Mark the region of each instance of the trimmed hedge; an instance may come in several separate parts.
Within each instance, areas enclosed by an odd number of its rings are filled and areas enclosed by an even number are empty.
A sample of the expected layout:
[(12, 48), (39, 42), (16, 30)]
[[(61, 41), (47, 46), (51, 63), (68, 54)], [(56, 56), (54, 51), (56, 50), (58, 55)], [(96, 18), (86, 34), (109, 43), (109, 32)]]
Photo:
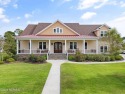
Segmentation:
[(77, 52), (77, 53), (73, 55), (69, 55), (68, 58), (68, 60), (73, 61), (80, 62), (87, 61), (100, 62), (105, 62), (108, 61), (106, 62), (110, 61), (121, 60), (123, 60), (123, 57), (120, 55), (113, 56), (115, 55), (111, 55), (105, 54), (107, 55), (101, 54), (82, 54), (79, 52)]

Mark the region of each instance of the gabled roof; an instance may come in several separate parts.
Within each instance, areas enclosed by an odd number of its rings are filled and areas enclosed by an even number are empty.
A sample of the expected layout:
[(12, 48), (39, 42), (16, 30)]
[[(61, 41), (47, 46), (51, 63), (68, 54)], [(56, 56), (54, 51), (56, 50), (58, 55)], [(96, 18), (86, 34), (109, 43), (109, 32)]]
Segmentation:
[[(96, 36), (94, 32), (96, 30), (102, 26), (103, 26), (103, 24), (95, 25), (81, 25), (78, 23), (62, 23), (61, 21), (62, 24), (69, 28), (74, 32), (77, 32), (75, 33), (81, 35)], [(55, 23), (39, 23), (37, 24), (32, 25), (34, 24), (32, 24), (28, 25), (24, 31), (20, 36), (29, 35), (36, 35), (40, 32), (44, 30), (51, 25)]]
[(57, 21), (44, 28), (43, 30), (39, 31), (36, 35), (40, 34), (42, 32), (47, 29), (53, 25), (58, 22), (69, 29), (73, 32), (78, 35), (81, 35), (75, 31), (71, 28), (69, 27), (65, 24), (58, 20)]

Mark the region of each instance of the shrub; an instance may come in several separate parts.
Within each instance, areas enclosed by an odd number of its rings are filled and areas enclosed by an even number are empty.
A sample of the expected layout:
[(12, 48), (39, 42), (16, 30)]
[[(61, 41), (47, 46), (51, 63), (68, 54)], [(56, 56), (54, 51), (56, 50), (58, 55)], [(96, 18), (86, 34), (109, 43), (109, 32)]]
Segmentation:
[(80, 62), (85, 61), (85, 58), (82, 53), (78, 50), (77, 49), (75, 56), (75, 60), (76, 62)]
[(46, 62), (46, 56), (37, 56), (37, 60), (36, 61), (40, 63), (42, 63)]
[(7, 59), (11, 58), (8, 54), (4, 53), (6, 54), (3, 54), (3, 61), (7, 61)]
[(37, 57), (33, 54), (29, 55), (29, 59), (28, 57), (29, 62), (33, 62), (31, 63), (37, 62)]
[(71, 55), (69, 55), (68, 58), (68, 60), (73, 61), (75, 60), (75, 56)]
[(114, 55), (110, 55), (110, 61), (115, 61), (115, 56)]
[(4, 64), (4, 62), (2, 61), (0, 61), (0, 64)]
[(110, 59), (111, 61), (110, 56), (105, 56), (105, 61), (110, 61)]
[(36, 56), (33, 54), (29, 55), (29, 59), (28, 57), (29, 62), (36, 63), (34, 62), (38, 63), (36, 62), (41, 63), (47, 62), (46, 61), (47, 56), (46, 55), (40, 56)]
[(87, 56), (86, 54), (86, 60), (89, 61), (94, 61), (94, 55), (92, 55), (88, 54)]
[(123, 60), (123, 57), (120, 55), (116, 55), (115, 58), (115, 60)]
[(12, 58), (10, 58), (6, 60), (9, 64), (10, 63), (16, 61)]

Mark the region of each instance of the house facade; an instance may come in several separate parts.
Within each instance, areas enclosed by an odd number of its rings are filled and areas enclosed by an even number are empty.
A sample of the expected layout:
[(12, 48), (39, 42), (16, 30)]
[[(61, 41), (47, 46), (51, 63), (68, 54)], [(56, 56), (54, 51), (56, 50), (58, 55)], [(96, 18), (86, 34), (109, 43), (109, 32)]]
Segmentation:
[(16, 37), (17, 43), (17, 54), (55, 54), (59, 53), (68, 54), (74, 54), (77, 49), (81, 51), (81, 53), (86, 54), (98, 54), (106, 52), (108, 49), (108, 43), (100, 39), (109, 31), (110, 27), (104, 24), (96, 25), (81, 25), (78, 23), (62, 23), (61, 21), (57, 20), (56, 22), (52, 23), (44, 23), (32, 24), (28, 25), (24, 31), (21, 35)]

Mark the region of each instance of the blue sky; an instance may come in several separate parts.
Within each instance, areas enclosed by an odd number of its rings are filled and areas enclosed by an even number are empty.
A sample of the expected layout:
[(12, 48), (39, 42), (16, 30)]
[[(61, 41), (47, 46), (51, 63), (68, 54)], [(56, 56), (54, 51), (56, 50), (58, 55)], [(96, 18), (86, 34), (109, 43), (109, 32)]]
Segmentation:
[(3, 35), (6, 31), (10, 30), (14, 31), (17, 28), (24, 29), (27, 25), (28, 24), (35, 24), (39, 22), (55, 22), (57, 19), (63, 22), (77, 22), (81, 24), (101, 24), (105, 23), (112, 27), (116, 27), (119, 32), (120, 32), (122, 36), (125, 36), (125, 0), (0, 0), (0, 35)]

